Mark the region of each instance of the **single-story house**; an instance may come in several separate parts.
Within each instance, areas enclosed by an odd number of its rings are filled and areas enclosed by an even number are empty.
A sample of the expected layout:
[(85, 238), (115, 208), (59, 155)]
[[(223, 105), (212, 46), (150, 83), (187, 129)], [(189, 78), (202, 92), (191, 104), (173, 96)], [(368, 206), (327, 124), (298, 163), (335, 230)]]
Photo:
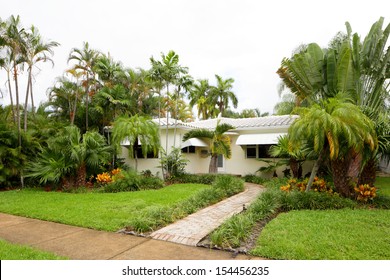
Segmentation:
[[(173, 146), (181, 148), (183, 156), (189, 160), (186, 168), (186, 172), (191, 173), (208, 173), (210, 159), (209, 152), (209, 144), (207, 139), (203, 139), (193, 138), (183, 142), (182, 138), (185, 133), (193, 129), (207, 129), (214, 130), (218, 122), (232, 125), (236, 129), (230, 130), (227, 134), (231, 139), (232, 154), (230, 159), (226, 159), (221, 155), (218, 160), (218, 172), (221, 173), (240, 175), (254, 174), (261, 166), (267, 166), (267, 163), (261, 161), (258, 159), (270, 158), (268, 151), (271, 145), (277, 144), (279, 136), (287, 134), (289, 127), (297, 117), (293, 115), (284, 115), (282, 116), (272, 116), (253, 118), (244, 118), (240, 119), (224, 118), (211, 119), (191, 122), (187, 123), (171, 119), (162, 118), (153, 120), (160, 126), (160, 133), (161, 145), (163, 148), (168, 147), (168, 154)], [(154, 174), (162, 172), (159, 166), (159, 159), (150, 154), (147, 158), (138, 157), (138, 171), (149, 170)], [(122, 154), (126, 162), (130, 166), (135, 166), (134, 159), (130, 159), (124, 142)], [(277, 171), (278, 175), (282, 175), (282, 171), (286, 167), (282, 167)], [(168, 137), (166, 137), (166, 131), (168, 131)], [(165, 144), (168, 139), (168, 145)]]

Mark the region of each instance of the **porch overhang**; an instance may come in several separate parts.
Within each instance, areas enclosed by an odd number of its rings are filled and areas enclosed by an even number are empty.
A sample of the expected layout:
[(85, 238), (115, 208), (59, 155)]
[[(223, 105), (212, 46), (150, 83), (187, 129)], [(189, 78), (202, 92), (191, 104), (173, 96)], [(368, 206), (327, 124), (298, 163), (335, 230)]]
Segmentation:
[(188, 146), (203, 147), (208, 147), (209, 145), (204, 141), (198, 138), (191, 138), (186, 141), (182, 143), (181, 144), (181, 148), (190, 147)]

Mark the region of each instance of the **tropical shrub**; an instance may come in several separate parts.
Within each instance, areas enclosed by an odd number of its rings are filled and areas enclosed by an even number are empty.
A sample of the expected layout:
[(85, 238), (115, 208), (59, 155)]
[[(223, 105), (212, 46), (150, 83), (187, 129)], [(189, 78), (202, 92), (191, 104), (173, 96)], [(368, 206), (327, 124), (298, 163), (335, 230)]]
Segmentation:
[(370, 200), (372, 201), (376, 196), (376, 190), (378, 190), (374, 187), (372, 187), (368, 184), (363, 184), (361, 185), (353, 188), (356, 194), (356, 199), (359, 201), (368, 202), (366, 201)]
[(162, 167), (165, 173), (165, 178), (167, 179), (171, 179), (179, 176), (185, 173), (185, 168), (187, 164), (188, 160), (184, 158), (183, 157), (180, 149), (178, 148), (173, 147), (172, 151), (168, 154), (164, 151), (162, 156), (160, 160), (161, 167)]
[[(303, 192), (306, 190), (309, 179), (307, 177), (303, 180), (298, 180), (295, 178), (291, 178), (293, 179), (288, 180), (287, 184), (280, 187), (281, 190), (287, 192), (295, 190)], [(315, 177), (312, 185), (311, 190), (317, 192), (324, 192), (333, 193), (334, 191), (331, 185), (323, 179), (318, 177)]]
[[(133, 170), (128, 170), (130, 171), (121, 171), (120, 174), (120, 178), (118, 178), (109, 183), (105, 184), (104, 187), (103, 191), (105, 192), (109, 192), (113, 193), (127, 191), (136, 191), (140, 189), (140, 184), (141, 180), (139, 175)], [(119, 174), (115, 175), (118, 176)]]
[(265, 178), (258, 176), (254, 174), (248, 174), (243, 177), (243, 178), (245, 182), (253, 183), (258, 184), (263, 184), (266, 180)]
[(241, 179), (228, 175), (219, 175), (221, 176), (217, 176), (213, 184), (213, 187), (221, 191), (224, 196), (228, 197), (233, 195), (244, 190), (244, 183)]
[(164, 181), (161, 179), (157, 177), (151, 176), (147, 177), (142, 175), (140, 177), (140, 182), (139, 189), (142, 190), (155, 189), (159, 189), (164, 187)]
[(209, 185), (213, 184), (218, 175), (219, 174), (189, 174), (185, 173), (187, 174), (181, 174), (181, 175), (171, 179), (171, 182), (174, 183), (187, 183), (204, 184)]

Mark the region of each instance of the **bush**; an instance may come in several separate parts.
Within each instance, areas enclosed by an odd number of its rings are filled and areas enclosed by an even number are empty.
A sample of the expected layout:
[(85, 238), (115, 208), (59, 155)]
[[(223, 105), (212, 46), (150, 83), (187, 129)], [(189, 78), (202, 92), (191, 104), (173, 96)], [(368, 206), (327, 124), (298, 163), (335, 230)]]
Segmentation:
[(217, 176), (213, 184), (213, 187), (222, 191), (222, 195), (226, 197), (229, 197), (244, 190), (244, 183), (241, 179), (228, 175), (221, 175)]
[[(304, 192), (306, 189), (308, 184), (309, 178), (305, 178), (304, 180), (297, 180), (296, 178), (288, 179), (287, 184), (286, 184), (280, 187), (281, 190), (286, 192), (293, 191), (299, 191)], [(334, 191), (331, 185), (323, 179), (321, 178), (315, 177), (312, 184), (311, 189), (311, 191), (319, 192), (323, 192), (334, 193)]]
[(266, 180), (266, 179), (262, 177), (252, 174), (248, 174), (243, 177), (244, 181), (247, 182), (261, 185), (262, 184), (267, 181)]
[(341, 197), (337, 194), (333, 194), (317, 192), (308, 192), (292, 191), (290, 192), (283, 192), (280, 197), (281, 209), (285, 211), (296, 210), (308, 209), (313, 210), (338, 209), (347, 208), (354, 208), (358, 205), (356, 202), (350, 199)]
[(127, 171), (121, 171), (120, 176), (120, 178), (117, 174), (118, 177), (110, 183), (104, 185), (104, 192), (108, 192), (112, 193), (128, 191), (136, 191), (140, 189), (141, 182), (140, 177), (135, 171), (131, 170)]
[(161, 178), (149, 176), (151, 177), (140, 176), (139, 188), (140, 190), (159, 189), (164, 187), (164, 181), (160, 179)]
[(218, 174), (190, 174), (184, 173), (186, 174), (180, 174), (182, 175), (176, 177), (171, 180), (172, 183), (187, 183), (204, 184), (209, 185), (213, 184)]

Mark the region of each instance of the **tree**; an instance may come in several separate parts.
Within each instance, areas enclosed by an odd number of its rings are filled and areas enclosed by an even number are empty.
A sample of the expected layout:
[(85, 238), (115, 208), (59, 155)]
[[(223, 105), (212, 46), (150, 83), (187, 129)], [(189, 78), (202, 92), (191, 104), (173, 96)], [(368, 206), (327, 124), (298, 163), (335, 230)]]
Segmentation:
[(124, 141), (128, 142), (128, 148), (130, 157), (135, 159), (135, 168), (137, 171), (138, 163), (138, 158), (136, 150), (137, 147), (141, 146), (142, 153), (145, 158), (149, 152), (153, 152), (156, 156), (160, 147), (159, 131), (159, 127), (148, 117), (136, 115), (131, 117), (120, 117), (114, 122), (112, 130), (112, 139), (114, 144), (117, 148), (117, 150), (120, 150), (120, 144)]
[(90, 49), (88, 42), (84, 42), (82, 49), (76, 48), (72, 49), (68, 58), (68, 62), (72, 60), (76, 60), (76, 64), (74, 65), (74, 69), (79, 70), (82, 72), (85, 79), (83, 82), (83, 85), (85, 89), (85, 100), (86, 114), (85, 118), (86, 118), (85, 122), (86, 130), (88, 130), (88, 120), (89, 98), (92, 94), (91, 87), (95, 77), (94, 66), (100, 54), (99, 52), (93, 49)]
[(195, 138), (205, 138), (209, 140), (210, 148), (210, 152), (211, 158), (209, 168), (209, 173), (218, 173), (217, 161), (218, 163), (218, 156), (221, 155), (228, 159), (231, 157), (231, 144), (230, 137), (224, 133), (230, 130), (235, 128), (228, 124), (220, 124), (219, 120), (214, 131), (212, 131), (205, 129), (195, 129), (188, 132), (183, 136), (183, 141), (187, 141), (188, 139)]
[(197, 109), (198, 117), (200, 117), (204, 120), (209, 118), (211, 115), (212, 107), (211, 109), (210, 94), (211, 87), (209, 84), (208, 80), (205, 79), (201, 80), (203, 79), (197, 81), (197, 83), (194, 83), (192, 89), (191, 89), (189, 94), (190, 102), (190, 106), (193, 107), (196, 105)]
[(30, 93), (32, 109), (32, 114), (35, 111), (33, 93), (33, 82), (32, 84), (33, 76), (32, 72), (34, 66), (40, 62), (45, 62), (50, 61), (54, 65), (53, 60), (47, 54), (53, 55), (53, 47), (59, 46), (59, 43), (52, 41), (44, 42), (37, 28), (32, 25), (30, 29), (26, 34), (26, 52), (25, 50), (24, 60), (27, 65), (28, 69), (27, 68), (28, 78), (27, 87), (24, 108), (25, 119), (24, 120), (24, 130), (27, 131), (27, 112), (28, 98)]
[(111, 147), (107, 146), (105, 138), (97, 132), (93, 131), (89, 131), (82, 135), (76, 126), (67, 126), (59, 133), (54, 137), (48, 140), (47, 148), (44, 148), (37, 161), (31, 163), (27, 169), (27, 177), (38, 178), (41, 184), (45, 184), (49, 182), (56, 183), (61, 181), (63, 188), (68, 189), (85, 185), (86, 181), (87, 172), (92, 172), (97, 170), (99, 166), (105, 164), (110, 160), (111, 152)]
[(323, 159), (328, 156), (330, 160), (334, 185), (340, 194), (347, 197), (351, 195), (351, 182), (357, 178), (349, 178), (348, 173), (353, 158), (363, 150), (365, 145), (372, 151), (375, 151), (377, 147), (376, 135), (373, 127), (373, 123), (365, 116), (357, 106), (351, 103), (351, 100), (340, 94), (335, 97), (322, 100), (321, 104), (315, 104), (309, 108), (298, 108), (297, 112), (301, 116), (289, 127), (289, 133), (290, 141), (289, 146), (291, 151), (293, 147), (299, 147), (307, 143), (307, 139), (311, 139), (313, 143), (312, 149), (318, 156), (312, 170), (307, 189), (308, 191)]
[(224, 111), (229, 107), (229, 102), (231, 101), (235, 109), (236, 107), (237, 109), (238, 101), (238, 100), (236, 96), (231, 89), (233, 88), (234, 79), (233, 78), (229, 78), (225, 80), (220, 76), (219, 75), (215, 75), (217, 81), (217, 85), (212, 87), (210, 91), (210, 100), (213, 102), (211, 103), (217, 105), (219, 110), (219, 113), (223, 115)]

